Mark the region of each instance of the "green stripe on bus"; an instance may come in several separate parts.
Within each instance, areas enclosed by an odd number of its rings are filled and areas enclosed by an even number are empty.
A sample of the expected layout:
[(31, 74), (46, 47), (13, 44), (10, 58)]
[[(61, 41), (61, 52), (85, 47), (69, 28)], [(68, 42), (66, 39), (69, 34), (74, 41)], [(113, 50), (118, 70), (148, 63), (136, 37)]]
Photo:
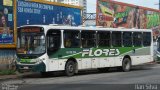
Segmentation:
[[(84, 58), (99, 57), (114, 57), (122, 55), (126, 53), (134, 53), (134, 50), (136, 50), (136, 52), (141, 51), (137, 49), (142, 49), (142, 47), (117, 47), (115, 48), (88, 48), (84, 49), (80, 48), (63, 48), (57, 51), (57, 52), (50, 55), (48, 56), (51, 58), (53, 58), (66, 59), (71, 57), (76, 58)], [(147, 52), (149, 53), (150, 52), (148, 48), (147, 50), (144, 50), (144, 53)], [(136, 53), (137, 55), (140, 54), (144, 54), (142, 53)], [(97, 50), (99, 49), (99, 51), (95, 51)], [(119, 53), (117, 52), (118, 50), (119, 52)], [(114, 53), (115, 51), (115, 55)], [(84, 54), (85, 53), (87, 54)]]

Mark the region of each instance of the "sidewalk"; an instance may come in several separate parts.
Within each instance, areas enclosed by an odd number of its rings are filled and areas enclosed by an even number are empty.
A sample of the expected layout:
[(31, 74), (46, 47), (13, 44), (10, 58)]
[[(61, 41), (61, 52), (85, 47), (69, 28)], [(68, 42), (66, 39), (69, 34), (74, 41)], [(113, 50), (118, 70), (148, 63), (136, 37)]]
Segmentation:
[(24, 77), (28, 75), (32, 75), (34, 73), (30, 72), (24, 73), (19, 73), (17, 71), (15, 75), (1, 75), (0, 77), (0, 81), (10, 79), (15, 79)]
[(16, 74), (14, 75), (1, 75), (0, 77), (0, 81), (3, 80), (10, 79), (14, 79), (18, 78), (18, 75)]

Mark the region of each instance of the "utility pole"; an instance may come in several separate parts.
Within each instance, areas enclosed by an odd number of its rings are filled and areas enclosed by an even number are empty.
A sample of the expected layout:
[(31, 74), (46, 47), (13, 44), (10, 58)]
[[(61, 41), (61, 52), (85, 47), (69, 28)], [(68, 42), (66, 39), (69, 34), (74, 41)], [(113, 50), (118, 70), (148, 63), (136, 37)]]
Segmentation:
[(159, 5), (159, 9), (160, 11), (160, 0), (159, 1), (159, 3), (154, 4), (157, 5)]
[(160, 9), (160, 0), (159, 1), (159, 11)]

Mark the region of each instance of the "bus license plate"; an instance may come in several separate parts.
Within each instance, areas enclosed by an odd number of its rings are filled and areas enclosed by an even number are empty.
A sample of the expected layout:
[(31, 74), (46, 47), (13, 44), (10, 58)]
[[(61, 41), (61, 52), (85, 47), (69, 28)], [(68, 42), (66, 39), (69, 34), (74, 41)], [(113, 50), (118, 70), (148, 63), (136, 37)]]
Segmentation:
[(24, 69), (29, 69), (29, 67), (24, 67)]

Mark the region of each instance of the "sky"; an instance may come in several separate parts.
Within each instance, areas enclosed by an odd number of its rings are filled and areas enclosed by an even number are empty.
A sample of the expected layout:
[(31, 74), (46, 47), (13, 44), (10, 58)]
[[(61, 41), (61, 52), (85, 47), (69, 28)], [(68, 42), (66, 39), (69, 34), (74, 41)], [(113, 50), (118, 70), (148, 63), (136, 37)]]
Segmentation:
[[(159, 7), (159, 6), (154, 4), (159, 3), (159, 0), (113, 0), (116, 1), (127, 3), (136, 5), (141, 6), (147, 7), (155, 9), (158, 9)], [(96, 1), (98, 0), (87, 0), (87, 13), (96, 13)]]

